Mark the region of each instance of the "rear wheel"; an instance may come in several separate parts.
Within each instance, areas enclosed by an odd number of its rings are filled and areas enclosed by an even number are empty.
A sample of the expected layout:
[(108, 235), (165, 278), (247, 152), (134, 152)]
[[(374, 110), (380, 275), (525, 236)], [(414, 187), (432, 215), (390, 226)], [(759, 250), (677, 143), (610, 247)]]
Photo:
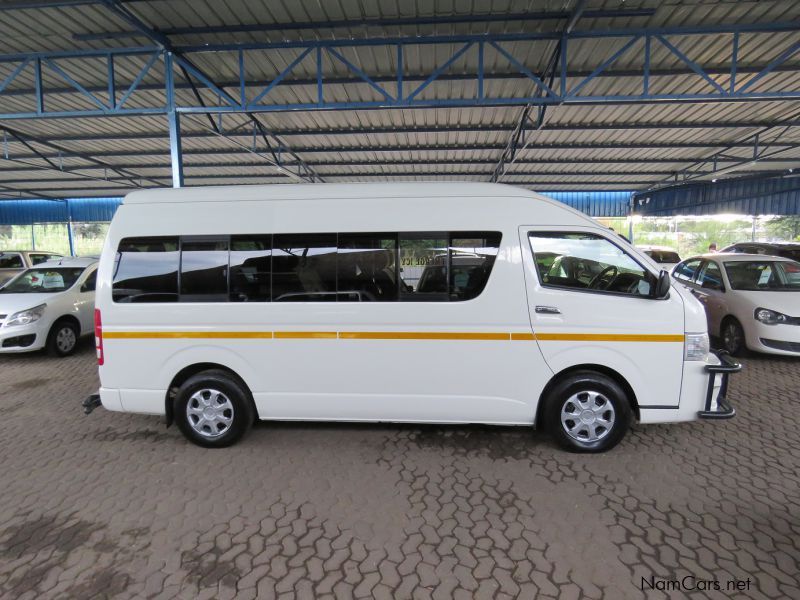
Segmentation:
[(72, 354), (75, 350), (77, 343), (79, 333), (77, 325), (68, 319), (63, 319), (58, 321), (52, 326), (48, 335), (46, 346), (48, 352), (51, 356), (64, 357)]
[(620, 442), (629, 428), (631, 419), (631, 409), (627, 395), (617, 382), (605, 375), (592, 371), (579, 371), (568, 376), (554, 386), (545, 399), (544, 418), (546, 427), (560, 445), (569, 451), (594, 453), (606, 451)]
[(224, 447), (232, 445), (244, 436), (254, 419), (254, 409), (249, 395), (243, 383), (236, 377), (225, 371), (219, 370), (209, 370), (197, 374), (191, 377), (179, 388), (175, 398), (174, 417), (182, 433), (192, 442), (203, 447)]
[(734, 356), (739, 356), (743, 355), (746, 349), (745, 334), (741, 324), (734, 317), (728, 317), (723, 323), (721, 329), (721, 341), (724, 350)]

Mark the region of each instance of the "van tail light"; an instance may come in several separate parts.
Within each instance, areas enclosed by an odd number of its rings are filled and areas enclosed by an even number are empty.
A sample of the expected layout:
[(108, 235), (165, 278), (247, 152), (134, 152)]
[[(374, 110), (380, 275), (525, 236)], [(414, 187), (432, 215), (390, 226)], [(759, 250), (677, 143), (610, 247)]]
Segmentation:
[(104, 356), (102, 332), (102, 326), (101, 313), (99, 309), (95, 309), (94, 314), (94, 328), (96, 348), (97, 358), (98, 365), (102, 366), (104, 363)]

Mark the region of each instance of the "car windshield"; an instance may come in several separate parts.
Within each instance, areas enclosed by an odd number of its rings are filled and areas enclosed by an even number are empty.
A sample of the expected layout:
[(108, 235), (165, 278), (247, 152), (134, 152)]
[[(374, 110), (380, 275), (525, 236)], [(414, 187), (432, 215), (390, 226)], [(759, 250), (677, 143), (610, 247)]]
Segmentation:
[(60, 267), (42, 269), (38, 268), (30, 269), (24, 272), (0, 290), (0, 293), (54, 293), (67, 290), (73, 285), (84, 270), (84, 268), (75, 268)]
[(758, 260), (754, 261), (726, 261), (724, 264), (727, 275), (733, 289), (747, 291), (800, 291), (800, 263), (792, 261), (779, 261)]

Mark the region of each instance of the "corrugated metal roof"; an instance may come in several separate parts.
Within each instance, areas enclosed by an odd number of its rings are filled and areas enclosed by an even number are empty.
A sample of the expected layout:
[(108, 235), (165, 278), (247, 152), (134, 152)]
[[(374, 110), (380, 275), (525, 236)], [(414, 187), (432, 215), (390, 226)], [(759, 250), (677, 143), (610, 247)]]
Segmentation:
[[(536, 189), (567, 190), (625, 190), (646, 188), (722, 150), (729, 165), (753, 153), (747, 145), (725, 150), (768, 126), (789, 119), (800, 125), (800, 101), (775, 101), (745, 103), (567, 105), (550, 107), (543, 128), (532, 132), (500, 180)], [(515, 14), (570, 10), (574, 0), (477, 0), (464, 4), (443, 0), (335, 0), (327, 1), (163, 0), (127, 2), (126, 7), (151, 26), (169, 33), (174, 44), (295, 41), (483, 33), (552, 32), (563, 29), (566, 19), (520, 20)], [(257, 118), (328, 181), (448, 179), (488, 181), (522, 112), (519, 107), (455, 107), (447, 108), (315, 111), (263, 113)], [(119, 176), (110, 167), (122, 168), (165, 185), (171, 185), (166, 118), (162, 116), (123, 118), (19, 120), (8, 126), (62, 148), (62, 152), (33, 143), (58, 169), (12, 138), (6, 144), (8, 159), (0, 158), (0, 197), (41, 193), (81, 196), (123, 194), (134, 186), (155, 184)], [(16, 10), (0, 19), (0, 53), (123, 47), (151, 42), (139, 35), (98, 39), (85, 37), (100, 33), (122, 34), (131, 28), (101, 4)], [(210, 134), (206, 117), (183, 115), (182, 122), (186, 184), (284, 182), (272, 167), (253, 151), (253, 132), (246, 116), (228, 114), (218, 120), (227, 138)], [(756, 2), (711, 0), (590, 0), (586, 10), (653, 9), (651, 16), (580, 19), (578, 30), (799, 21), (799, 1)], [(661, 44), (652, 44), (652, 88), (661, 91), (708, 92), (710, 85)], [(669, 38), (689, 59), (717, 69), (712, 78), (723, 87), (729, 80), (731, 34)], [(619, 76), (597, 78), (581, 94), (634, 94), (641, 85), (642, 43), (638, 41), (610, 67)], [(507, 96), (533, 92), (534, 84), (493, 49), (486, 47), (487, 95)], [(797, 39), (797, 33), (741, 33), (738, 52), (747, 65), (766, 65)], [(298, 49), (271, 50), (247, 54), (248, 97), (255, 94), (298, 55)], [(466, 53), (422, 93), (427, 98), (465, 98), (475, 93), (475, 81), (450, 77), (474, 71), (477, 53)], [(588, 74), (624, 43), (619, 37), (571, 41), (569, 72)], [(270, 93), (274, 102), (316, 102), (315, 66), (307, 59)], [(342, 47), (342, 55), (372, 75), (391, 77), (397, 57), (391, 47)], [(405, 77), (419, 81), (452, 53), (455, 45), (418, 46), (407, 46), (404, 68)], [(534, 72), (541, 72), (554, 46), (553, 40), (509, 42), (502, 44)], [(193, 60), (216, 81), (235, 84), (237, 59), (235, 52), (197, 54)], [(127, 103), (131, 108), (163, 104), (163, 67), (156, 65)], [(61, 60), (59, 66), (87, 86), (103, 86), (106, 78), (102, 59)], [(46, 87), (64, 91), (48, 96), (50, 110), (85, 108), (87, 101), (52, 73), (46, 74)], [(789, 150), (772, 158), (737, 170), (735, 175), (800, 167), (800, 151)], [(325, 87), (330, 100), (377, 99), (379, 94), (367, 84), (349, 82)], [(789, 58), (790, 70), (779, 70), (763, 78), (755, 89), (768, 89), (777, 84), (800, 87), (800, 56)], [(147, 57), (118, 59), (115, 66), (120, 89), (131, 82)], [(766, 132), (760, 143), (800, 144), (798, 125)], [(0, 95), (0, 113), (30, 105), (30, 96)], [(325, 59), (325, 78), (355, 78), (339, 61)], [(401, 24), (401, 19), (451, 17), (473, 19), (456, 23)], [(209, 33), (195, 28), (266, 25), (269, 30)], [(26, 70), (8, 88), (15, 93), (34, 88), (31, 70)], [(193, 93), (184, 86), (177, 91), (180, 99), (190, 102)], [(481, 15), (508, 16), (508, 20), (482, 22)], [(210, 104), (218, 101), (208, 90), (199, 91)], [(88, 155), (110, 166), (100, 166), (74, 153)], [(12, 66), (0, 63), (0, 82)], [(738, 80), (745, 83), (754, 73), (740, 72)], [(333, 21), (351, 21), (348, 25), (324, 26)], [(576, 86), (583, 76), (574, 76), (567, 87)], [(680, 71), (680, 75), (660, 76), (664, 70)], [(256, 140), (257, 153), (266, 149)]]

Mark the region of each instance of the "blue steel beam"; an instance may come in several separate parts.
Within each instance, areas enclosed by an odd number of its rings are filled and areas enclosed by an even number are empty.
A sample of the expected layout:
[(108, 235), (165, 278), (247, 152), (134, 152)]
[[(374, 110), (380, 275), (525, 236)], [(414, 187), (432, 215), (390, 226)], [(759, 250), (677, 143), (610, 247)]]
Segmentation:
[[(579, 88), (567, 92), (564, 69), (569, 63), (568, 54), (574, 51), (574, 40), (583, 39), (578, 31), (566, 35), (562, 63), (559, 85), (545, 94), (522, 95), (511, 97), (486, 97), (481, 87), (473, 98), (419, 98), (419, 92), (436, 79), (445, 77), (443, 70), (465, 52), (477, 49), (479, 63), (475, 73), (462, 74), (462, 78), (479, 81), (492, 76), (486, 69), (483, 49), (488, 43), (509, 60), (513, 67), (528, 77), (535, 76), (525, 65), (499, 44), (510, 39), (529, 40), (541, 38), (542, 34), (490, 34), (478, 36), (446, 36), (340, 40), (231, 46), (241, 56), (236, 96), (227, 92), (224, 85), (211, 81), (184, 56), (176, 58), (207, 90), (225, 100), (221, 106), (206, 107), (186, 100), (175, 107), (180, 112), (214, 113), (237, 112), (254, 113), (293, 110), (355, 110), (400, 107), (414, 108), (476, 106), (493, 106), (619, 103), (741, 101), (800, 99), (800, 89), (790, 80), (779, 80), (772, 89), (757, 90), (754, 81), (761, 81), (772, 72), (798, 72), (799, 66), (788, 61), (800, 50), (800, 42), (793, 43), (769, 63), (759, 68), (748, 67), (748, 71), (756, 75), (742, 85), (724, 88), (711, 79), (712, 70), (691, 60), (663, 36), (711, 34), (717, 32), (733, 32), (730, 68), (715, 67), (713, 74), (733, 74), (745, 72), (739, 65), (738, 38), (742, 32), (790, 31), (790, 26), (800, 33), (800, 23), (723, 27), (626, 30), (616, 32), (625, 43), (624, 49), (630, 48), (637, 39), (645, 38), (645, 60), (640, 72), (631, 71), (630, 76), (643, 77), (642, 93), (622, 95), (581, 95), (577, 93), (592, 80), (603, 75), (604, 69), (620, 55), (618, 51), (580, 81)], [(315, 49), (323, 49), (333, 56), (340, 55), (339, 48), (381, 44), (397, 46), (402, 59), (402, 47), (425, 44), (461, 43), (446, 62), (430, 74), (425, 75), (415, 92), (394, 96), (383, 91), (381, 100), (340, 102), (325, 101), (323, 86), (331, 82), (320, 73), (314, 82), (318, 88), (317, 101), (309, 103), (264, 104), (265, 93), (284, 81), (289, 71), (285, 70), (268, 82), (265, 90), (247, 103), (241, 92), (246, 80), (246, 48), (300, 48), (303, 57)], [(103, 50), (5, 55), (0, 57), (0, 62), (16, 62), (15, 67), (0, 85), (0, 101), (20, 72), (33, 65), (38, 102), (28, 110), (0, 114), (0, 118), (107, 116), (166, 113), (166, 106), (158, 105), (127, 109), (124, 105), (157, 59), (163, 58), (164, 48), (141, 47)], [(48, 90), (44, 89), (41, 72), (61, 58), (104, 57), (110, 62), (121, 56), (138, 55), (149, 55), (149, 60), (120, 102), (112, 106), (66, 111), (47, 111), (45, 100)], [(705, 93), (650, 93), (648, 82), (655, 72), (647, 50), (651, 38), (655, 38), (687, 67), (711, 83), (712, 89)], [(397, 81), (402, 87), (402, 73), (374, 75), (357, 68), (354, 82), (367, 81), (378, 90), (382, 81)], [(95, 91), (73, 78), (66, 79), (74, 90), (96, 105)], [(194, 49), (199, 53), (219, 51), (230, 46), (210, 45)], [(591, 35), (607, 35), (608, 31), (583, 33), (584, 37)], [(155, 41), (166, 38), (156, 33)], [(552, 39), (551, 33), (541, 39)]]

